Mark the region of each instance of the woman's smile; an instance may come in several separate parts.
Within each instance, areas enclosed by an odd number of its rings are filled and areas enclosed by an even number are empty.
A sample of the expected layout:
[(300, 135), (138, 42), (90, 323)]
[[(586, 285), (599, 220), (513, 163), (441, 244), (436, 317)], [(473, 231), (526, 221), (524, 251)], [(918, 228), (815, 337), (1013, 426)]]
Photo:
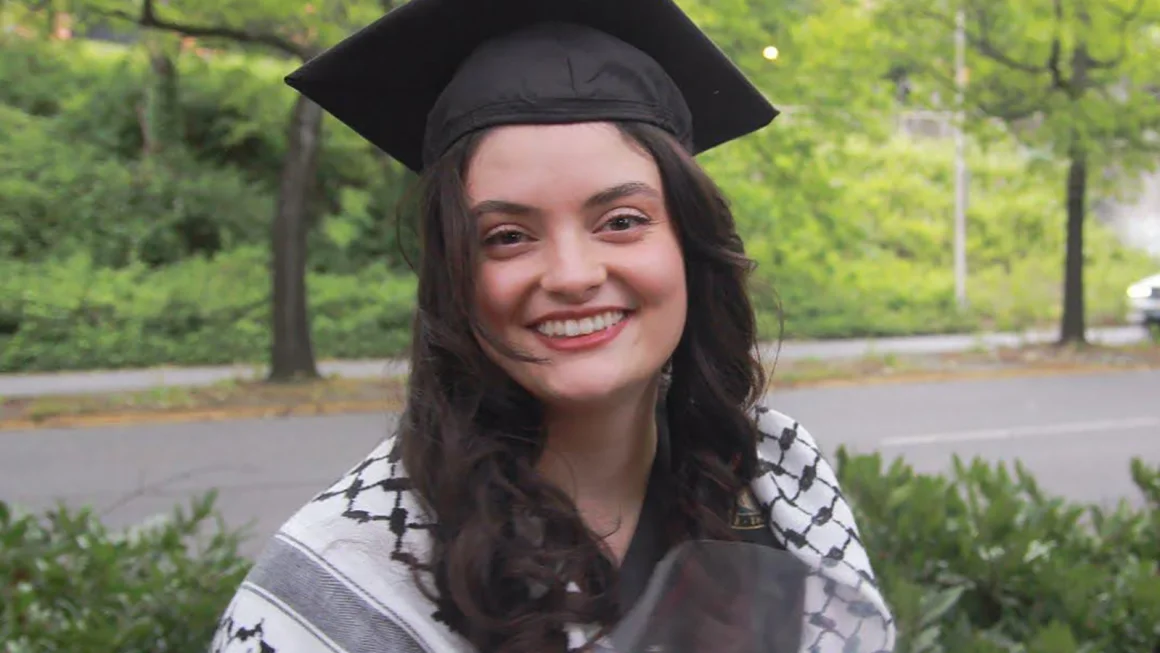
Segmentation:
[(541, 341), (549, 348), (559, 351), (577, 351), (597, 348), (611, 342), (621, 333), (632, 317), (632, 312), (620, 309), (600, 310), (576, 314), (570, 317), (555, 315), (537, 322), (533, 328)]

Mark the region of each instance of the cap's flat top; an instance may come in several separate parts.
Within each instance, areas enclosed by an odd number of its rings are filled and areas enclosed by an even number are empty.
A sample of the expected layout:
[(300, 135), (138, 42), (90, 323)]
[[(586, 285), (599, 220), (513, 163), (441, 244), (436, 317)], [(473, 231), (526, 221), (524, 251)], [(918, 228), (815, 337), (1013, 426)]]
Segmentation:
[[(482, 125), (633, 118), (609, 109), (618, 98), (634, 108), (659, 103), (647, 116), (658, 125), (665, 111), (677, 117), (683, 110), (691, 122), (690, 147), (695, 154), (764, 127), (778, 112), (672, 0), (412, 0), (313, 59), (286, 78), (288, 83), (380, 148), (415, 171), (423, 169), (425, 141), (436, 155), (488, 107), (494, 107)], [(564, 41), (515, 42), (513, 34), (531, 25), (552, 22), (590, 28), (614, 38), (601, 40), (590, 35)], [(509, 53), (520, 52), (522, 56), (481, 60), (480, 45), (494, 51), (497, 40)], [(522, 103), (494, 109), (498, 100), (511, 101), (515, 90)], [(661, 124), (671, 132), (680, 127)], [(591, 74), (576, 75), (583, 68)]]

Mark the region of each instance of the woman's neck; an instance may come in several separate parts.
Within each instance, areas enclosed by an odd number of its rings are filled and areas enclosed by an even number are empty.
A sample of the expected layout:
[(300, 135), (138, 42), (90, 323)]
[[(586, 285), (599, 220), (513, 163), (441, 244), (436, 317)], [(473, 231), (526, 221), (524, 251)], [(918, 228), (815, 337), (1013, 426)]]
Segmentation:
[(616, 533), (607, 541), (618, 557), (628, 542), (635, 527), (657, 449), (656, 388), (651, 388), (631, 400), (597, 408), (590, 406), (569, 410), (546, 410), (545, 421), (546, 445), (538, 466), (544, 476), (571, 497), (591, 529), (601, 535)]

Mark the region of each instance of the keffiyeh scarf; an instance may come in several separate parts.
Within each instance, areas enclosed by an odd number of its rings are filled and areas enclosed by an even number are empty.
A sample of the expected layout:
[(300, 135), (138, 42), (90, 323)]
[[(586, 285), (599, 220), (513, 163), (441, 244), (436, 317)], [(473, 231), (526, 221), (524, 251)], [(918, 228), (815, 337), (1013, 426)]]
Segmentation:
[[(211, 645), (211, 653), (475, 653), (469, 643), (442, 622), (433, 604), (415, 587), (410, 563), (425, 560), (433, 523), (425, 516), (388, 438), (365, 459), (291, 517), (270, 541), (225, 611)], [(832, 582), (815, 584), (806, 594), (805, 651), (843, 651), (851, 641), (873, 635), (874, 643), (857, 651), (891, 651), (895, 627), (879, 590), (851, 510), (843, 496), (833, 470), (804, 426), (780, 413), (760, 406), (754, 414), (761, 436), (758, 449), (761, 472), (750, 486), (779, 542), (808, 568), (816, 569)], [(578, 625), (569, 628), (569, 647), (574, 650), (585, 646), (593, 629)]]

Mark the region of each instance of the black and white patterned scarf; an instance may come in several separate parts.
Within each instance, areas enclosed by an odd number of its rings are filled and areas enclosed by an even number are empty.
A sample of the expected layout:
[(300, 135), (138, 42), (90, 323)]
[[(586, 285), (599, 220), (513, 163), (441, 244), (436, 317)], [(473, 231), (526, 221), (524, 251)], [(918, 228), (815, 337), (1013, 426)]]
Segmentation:
[[(425, 560), (433, 524), (423, 512), (388, 439), (326, 491), (319, 494), (281, 527), (227, 608), (213, 642), (212, 653), (476, 653), (465, 640), (448, 627), (413, 583), (412, 564)], [(758, 450), (760, 473), (750, 488), (778, 542), (807, 568), (813, 578), (805, 594), (804, 651), (820, 653), (874, 653), (892, 651), (895, 638), (894, 622), (878, 587), (851, 510), (838, 485), (835, 473), (804, 426), (776, 411), (759, 407), (754, 415), (761, 435)], [(568, 628), (569, 650), (578, 650), (590, 644), (597, 628), (578, 624)]]

